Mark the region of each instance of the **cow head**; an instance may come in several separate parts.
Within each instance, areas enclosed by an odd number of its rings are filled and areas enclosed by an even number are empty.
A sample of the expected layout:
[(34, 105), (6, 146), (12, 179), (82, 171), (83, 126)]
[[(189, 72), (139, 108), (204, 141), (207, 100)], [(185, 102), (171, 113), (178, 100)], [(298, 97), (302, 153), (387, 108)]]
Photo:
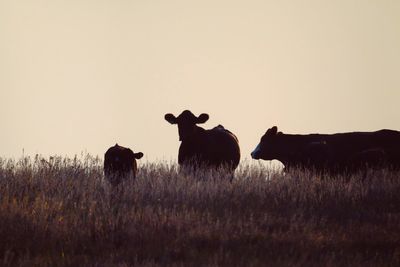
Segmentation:
[[(135, 159), (139, 159), (143, 157), (145, 155), (142, 152), (134, 153), (131, 149), (120, 146), (119, 146), (117, 142), (116, 145), (114, 147), (115, 151), (119, 151), (119, 154), (122, 155), (123, 155), (128, 158), (131, 157), (132, 154)], [(117, 158), (113, 159), (116, 161), (118, 161), (120, 160), (118, 156)]]
[(191, 112), (189, 110), (185, 110), (177, 117), (176, 118), (173, 114), (169, 113), (165, 115), (165, 120), (172, 124), (177, 124), (178, 126), (179, 138), (180, 141), (184, 140), (195, 132), (196, 128), (196, 124), (199, 124), (204, 123), (209, 119), (209, 115), (204, 113), (200, 115), (197, 117)]
[(278, 132), (278, 128), (275, 126), (271, 128), (267, 130), (267, 131), (262, 137), (260, 142), (253, 152), (251, 154), (252, 158), (255, 159), (259, 159), (270, 160), (275, 159), (277, 153), (279, 153), (278, 149), (279, 147), (279, 136), (283, 134), (280, 132)]

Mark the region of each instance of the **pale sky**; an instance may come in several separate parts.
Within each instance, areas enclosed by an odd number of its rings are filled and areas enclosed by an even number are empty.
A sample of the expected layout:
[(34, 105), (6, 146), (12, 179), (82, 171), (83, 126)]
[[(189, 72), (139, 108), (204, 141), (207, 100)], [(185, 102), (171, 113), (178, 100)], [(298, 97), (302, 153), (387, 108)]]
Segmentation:
[(239, 139), (243, 157), (248, 157), (267, 129), (275, 125), (282, 131), (288, 133), (331, 133), (349, 131), (370, 131), (386, 128), (400, 130), (400, 0), (292, 0), (200, 1), (56, 0), (0, 0), (0, 157), (21, 157), (23, 149), (27, 155), (78, 155), (83, 151), (103, 157), (105, 150), (116, 143), (144, 153), (148, 161), (163, 159), (176, 161), (179, 145), (177, 128), (164, 121), (164, 113), (179, 115), (184, 109), (189, 109), (195, 114), (208, 113), (211, 120), (202, 126), (209, 128), (221, 124), (236, 134)]

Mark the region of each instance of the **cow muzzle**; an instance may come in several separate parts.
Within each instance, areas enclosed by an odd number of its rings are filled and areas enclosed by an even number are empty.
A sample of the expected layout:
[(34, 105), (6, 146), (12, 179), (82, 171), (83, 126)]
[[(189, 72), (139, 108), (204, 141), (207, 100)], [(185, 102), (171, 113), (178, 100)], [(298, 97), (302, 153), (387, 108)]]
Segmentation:
[(255, 150), (251, 153), (251, 156), (252, 158), (257, 160), (260, 159), (260, 154), (261, 150), (259, 145), (258, 145)]

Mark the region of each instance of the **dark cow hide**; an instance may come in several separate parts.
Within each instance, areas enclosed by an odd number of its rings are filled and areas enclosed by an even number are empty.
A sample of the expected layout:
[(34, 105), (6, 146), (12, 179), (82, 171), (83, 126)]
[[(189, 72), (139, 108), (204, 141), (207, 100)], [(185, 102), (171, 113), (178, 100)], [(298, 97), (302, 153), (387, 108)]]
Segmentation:
[(128, 177), (136, 178), (137, 166), (136, 159), (139, 159), (143, 157), (143, 153), (134, 153), (131, 149), (120, 146), (117, 143), (115, 146), (111, 147), (107, 150), (105, 154), (104, 165), (104, 172), (107, 179), (111, 184), (115, 186), (119, 184), (122, 180)]
[(282, 134), (275, 125), (265, 133), (256, 149), (251, 153), (252, 159), (279, 160), (284, 164), (286, 168), (294, 166), (310, 168), (318, 171), (341, 172), (354, 172), (367, 167), (385, 167), (389, 168), (400, 169), (400, 132), (391, 130), (382, 130), (374, 132), (355, 132), (331, 134), (312, 134), (304, 135)]
[(240, 159), (240, 150), (238, 140), (234, 134), (220, 125), (212, 129), (206, 130), (196, 125), (204, 123), (209, 119), (209, 115), (204, 113), (197, 117), (191, 112), (185, 109), (177, 118), (172, 114), (165, 114), (165, 120), (172, 124), (178, 124), (179, 139), (181, 143), (179, 150), (178, 163), (181, 165), (215, 167), (226, 167), (233, 171), (235, 170), (239, 163)]

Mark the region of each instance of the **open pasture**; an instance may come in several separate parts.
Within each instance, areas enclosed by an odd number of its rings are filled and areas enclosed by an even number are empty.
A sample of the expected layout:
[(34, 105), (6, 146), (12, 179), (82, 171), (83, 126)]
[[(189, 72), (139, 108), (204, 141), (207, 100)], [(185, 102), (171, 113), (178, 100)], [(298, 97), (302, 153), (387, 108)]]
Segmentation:
[(199, 173), (194, 178), (192, 174), (180, 172), (176, 164), (168, 162), (150, 163), (140, 163), (136, 181), (124, 181), (114, 190), (104, 178), (102, 160), (88, 155), (78, 158), (65, 158), (56, 156), (51, 158), (34, 157), (17, 160), (0, 159), (0, 265), (5, 266), (222, 266), (400, 266), (400, 184), (399, 173), (382, 170), (356, 174), (351, 176), (323, 177), (308, 171), (294, 170), (286, 174), (258, 165), (243, 162), (236, 171), (235, 178), (231, 183), (219, 171)]

